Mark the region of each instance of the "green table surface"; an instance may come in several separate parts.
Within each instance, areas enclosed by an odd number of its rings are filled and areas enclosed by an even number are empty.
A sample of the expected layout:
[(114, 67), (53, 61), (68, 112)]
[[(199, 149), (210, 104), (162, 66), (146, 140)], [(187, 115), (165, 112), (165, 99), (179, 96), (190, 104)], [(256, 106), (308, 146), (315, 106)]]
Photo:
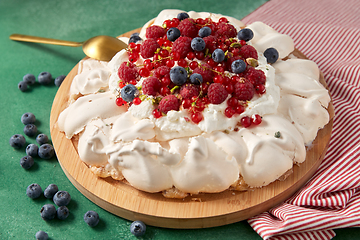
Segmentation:
[[(8, 39), (10, 34), (17, 33), (76, 41), (82, 41), (96, 35), (105, 35), (116, 36), (140, 27), (150, 19), (154, 17), (163, 9), (170, 8), (220, 13), (241, 19), (263, 4), (267, 0), (218, 1), (202, 0), (198, 1), (188, 0), (173, 1), (169, 0), (156, 1), (152, 0), (122, 1), (103, 0), (99, 1), (73, 0), (0, 0), (0, 75), (1, 87), (0, 98), (1, 110), (0, 119), (1, 123), (0, 140), (0, 239), (35, 239), (35, 233), (39, 230), (46, 231), (51, 239), (137, 239), (130, 232), (129, 227), (131, 222), (116, 216), (100, 208), (85, 197), (72, 185), (63, 172), (56, 158), (45, 160), (35, 157), (35, 165), (29, 170), (24, 170), (19, 164), (20, 158), (25, 156), (25, 147), (17, 151), (8, 145), (10, 137), (15, 134), (23, 134), (23, 125), (20, 120), (23, 113), (32, 111), (38, 119), (36, 123), (39, 133), (50, 135), (49, 117), (53, 99), (57, 91), (56, 85), (44, 86), (37, 83), (22, 93), (16, 86), (25, 74), (30, 73), (36, 76), (43, 71), (49, 71), (54, 78), (60, 75), (66, 75), (84, 55), (81, 48), (64, 47), (41, 44), (15, 42)], [(245, 220), (229, 225), (205, 229), (185, 230), (168, 229), (148, 226), (144, 239), (261, 239)], [(70, 215), (65, 221), (55, 219), (47, 222), (41, 219), (39, 212), (43, 204), (53, 202), (43, 197), (32, 200), (25, 195), (26, 187), (32, 183), (38, 183), (43, 189), (51, 183), (57, 184), (60, 190), (67, 190), (71, 195), (72, 199), (69, 205)], [(83, 214), (89, 210), (98, 211), (101, 220), (97, 227), (91, 229), (83, 220)], [(353, 239), (360, 234), (359, 229), (338, 229), (336, 239)], [(27, 143), (36, 143), (35, 139), (26, 136)]]

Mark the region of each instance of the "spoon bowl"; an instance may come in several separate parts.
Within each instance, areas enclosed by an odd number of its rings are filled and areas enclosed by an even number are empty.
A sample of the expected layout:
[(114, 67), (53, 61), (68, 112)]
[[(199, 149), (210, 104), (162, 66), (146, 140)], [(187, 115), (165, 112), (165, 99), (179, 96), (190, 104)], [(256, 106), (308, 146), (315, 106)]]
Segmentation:
[(97, 60), (106, 61), (110, 61), (116, 53), (123, 49), (127, 48), (127, 44), (119, 39), (114, 37), (102, 35), (93, 37), (83, 42), (77, 42), (61, 40), (56, 39), (39, 37), (27, 35), (17, 34), (13, 34), (8, 37), (12, 40), (19, 41), (40, 43), (65, 46), (78, 47), (82, 46), (83, 52), (89, 57)]

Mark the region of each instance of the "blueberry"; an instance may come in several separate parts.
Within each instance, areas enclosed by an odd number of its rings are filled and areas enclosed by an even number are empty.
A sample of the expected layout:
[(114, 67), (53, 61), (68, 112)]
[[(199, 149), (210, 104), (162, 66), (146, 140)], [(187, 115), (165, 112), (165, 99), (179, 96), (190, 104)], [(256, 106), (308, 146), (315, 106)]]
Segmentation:
[(56, 79), (55, 77), (54, 83), (57, 87), (61, 87), (60, 86), (65, 78), (67, 76), (65, 75), (62, 75), (58, 76)]
[(139, 37), (139, 33), (133, 33), (130, 37), (128, 43), (135, 42), (133, 43), (137, 43), (137, 42), (142, 40), (140, 36)]
[(191, 44), (191, 48), (195, 51), (200, 51), (204, 50), (206, 45), (205, 41), (201, 38), (200, 37), (196, 37), (192, 39)]
[(21, 118), (21, 122), (26, 125), (29, 124), (34, 124), (36, 120), (35, 115), (33, 113), (27, 112), (28, 113), (24, 113)]
[(196, 85), (200, 85), (203, 81), (202, 75), (197, 73), (192, 73), (194, 74), (190, 75), (190, 81), (191, 83)]
[(26, 135), (30, 137), (31, 137), (35, 136), (37, 132), (37, 128), (36, 125), (32, 124), (29, 124), (25, 125), (23, 130), (25, 134)]
[(48, 72), (41, 72), (38, 76), (38, 82), (41, 84), (45, 85), (49, 85), (52, 81), (52, 77), (50, 73)]
[(243, 60), (239, 59), (240, 60), (236, 60), (232, 62), (231, 66), (232, 72), (238, 74), (246, 70), (246, 64)]
[(132, 102), (134, 98), (138, 95), (138, 89), (132, 84), (128, 84), (122, 88), (120, 93), (123, 100), (127, 102)]
[(212, 54), (212, 58), (215, 62), (219, 63), (223, 61), (225, 58), (225, 54), (223, 50), (221, 49), (215, 49), (213, 53)]
[(53, 146), (49, 144), (44, 144), (40, 146), (38, 150), (38, 156), (43, 159), (47, 159), (47, 160), (52, 158), (55, 154), (55, 152)]
[(27, 74), (23, 76), (23, 82), (24, 80), (27, 84), (31, 85), (35, 83), (36, 81), (36, 79), (34, 75), (32, 74)]
[(57, 205), (60, 206), (64, 206), (68, 205), (71, 200), (71, 198), (70, 194), (66, 191), (60, 191), (56, 192), (53, 198), (53, 202)]
[(185, 19), (190, 17), (189, 16), (186, 12), (182, 12), (178, 14), (177, 17), (180, 21)]
[(26, 148), (26, 154), (29, 156), (33, 157), (37, 157), (38, 155), (38, 146), (35, 144), (29, 144)]
[(187, 72), (185, 68), (178, 66), (174, 66), (170, 71), (170, 79), (174, 84), (179, 85), (183, 85), (187, 80)]
[(44, 196), (49, 199), (53, 199), (54, 195), (58, 192), (58, 186), (54, 184), (49, 184), (51, 185), (48, 185), (44, 191)]
[(25, 92), (28, 88), (28, 83), (24, 81), (20, 81), (18, 84), (18, 89), (23, 92)]
[(143, 236), (145, 234), (146, 230), (146, 225), (141, 221), (135, 221), (133, 222), (132, 222), (130, 226), (130, 230), (133, 235), (137, 237)]
[(36, 138), (36, 142), (40, 145), (42, 145), (48, 142), (49, 140), (47, 135), (45, 134), (39, 134)]
[(178, 38), (179, 38), (181, 34), (179, 29), (174, 27), (173, 27), (169, 29), (166, 34), (168, 39), (168, 40), (173, 41), (174, 41)]
[(11, 147), (19, 149), (23, 147), (26, 143), (26, 140), (24, 136), (20, 134), (16, 134), (12, 136), (9, 141)]
[(20, 160), (20, 164), (23, 168), (27, 170), (28, 169), (32, 167), (34, 163), (34, 159), (30, 156), (25, 156), (26, 157), (22, 157)]
[(99, 216), (97, 212), (93, 211), (87, 211), (84, 216), (84, 221), (91, 227), (95, 227), (99, 222)]
[(26, 195), (31, 198), (34, 199), (40, 197), (40, 196), (42, 192), (42, 190), (39, 184), (34, 183), (30, 185), (29, 185), (26, 190)]
[(54, 205), (50, 204), (47, 204), (43, 205), (43, 206), (40, 211), (40, 214), (43, 219), (47, 221), (50, 220), (54, 219), (56, 215), (56, 209)]
[(57, 218), (61, 220), (65, 220), (69, 215), (69, 209), (65, 206), (60, 206), (57, 210)]
[(274, 48), (269, 48), (264, 51), (264, 55), (266, 58), (268, 63), (271, 64), (276, 62), (279, 56), (279, 55), (278, 51)]
[(202, 38), (206, 37), (210, 35), (211, 35), (211, 30), (210, 28), (205, 26), (206, 27), (203, 27), (199, 30), (198, 35)]
[(237, 37), (238, 35), (238, 39), (246, 41), (248, 41), (252, 39), (254, 35), (252, 30), (248, 28), (243, 28), (245, 29), (242, 29), (238, 32)]
[(47, 240), (48, 238), (48, 234), (46, 232), (42, 231), (38, 231), (35, 235), (36, 239), (39, 240)]

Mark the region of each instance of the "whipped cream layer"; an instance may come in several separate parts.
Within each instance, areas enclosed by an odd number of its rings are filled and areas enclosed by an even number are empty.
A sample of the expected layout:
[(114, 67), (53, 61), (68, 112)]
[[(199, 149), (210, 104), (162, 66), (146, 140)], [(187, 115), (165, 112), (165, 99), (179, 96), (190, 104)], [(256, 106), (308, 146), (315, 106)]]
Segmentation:
[[(150, 98), (128, 108), (124, 106), (120, 107), (115, 104), (115, 99), (120, 90), (118, 85), (119, 79), (117, 72), (121, 63), (128, 60), (128, 53), (123, 49), (108, 63), (89, 59), (80, 61), (77, 75), (73, 80), (70, 90), (70, 104), (59, 116), (58, 127), (70, 138), (79, 133), (78, 151), (81, 159), (91, 167), (103, 168), (117, 176), (122, 176), (135, 188), (149, 192), (157, 192), (169, 189), (174, 187), (185, 193), (214, 192), (224, 191), (241, 178), (251, 187), (262, 187), (274, 181), (291, 169), (294, 163), (300, 163), (305, 160), (306, 152), (305, 145), (311, 144), (318, 132), (329, 120), (327, 109), (330, 99), (327, 91), (319, 82), (319, 71), (315, 63), (309, 60), (293, 58), (284, 61), (280, 59), (273, 65), (268, 65), (262, 53), (266, 48), (273, 47), (279, 51), (280, 58), (285, 58), (295, 49), (292, 38), (277, 32), (260, 21), (246, 26), (254, 31), (254, 38), (248, 43), (257, 49), (259, 58), (257, 68), (263, 70), (266, 76), (266, 94), (256, 95), (248, 104), (244, 113), (228, 118), (224, 115), (226, 101), (221, 104), (208, 104), (203, 113), (204, 119), (197, 125), (186, 119), (188, 115), (187, 110), (169, 111), (166, 116), (156, 119), (151, 115), (154, 107)], [(154, 19), (145, 24), (139, 35), (145, 40), (145, 28), (151, 25), (161, 25), (164, 20), (176, 17), (181, 10), (164, 10)], [(243, 116), (250, 116), (254, 114), (262, 116), (261, 125), (244, 128), (237, 124)], [(188, 13), (191, 18), (210, 18), (216, 21), (224, 15), (201, 12), (197, 13), (192, 11)], [(226, 17), (237, 30), (245, 27), (242, 22), (231, 17)], [(144, 59), (140, 58), (136, 64), (142, 64)], [(137, 85), (141, 85), (142, 79)]]

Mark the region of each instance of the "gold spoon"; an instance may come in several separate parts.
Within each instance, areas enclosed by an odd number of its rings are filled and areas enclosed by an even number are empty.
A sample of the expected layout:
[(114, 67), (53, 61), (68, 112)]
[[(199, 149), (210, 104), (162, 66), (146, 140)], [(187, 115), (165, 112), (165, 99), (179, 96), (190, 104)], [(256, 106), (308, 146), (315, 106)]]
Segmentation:
[(127, 44), (117, 38), (103, 35), (93, 37), (83, 42), (77, 42), (61, 40), (33, 36), (18, 34), (13, 34), (9, 36), (10, 40), (29, 42), (42, 43), (47, 44), (67, 46), (76, 47), (82, 46), (83, 52), (89, 57), (97, 60), (106, 61), (110, 61), (115, 54), (121, 50), (126, 48)]

